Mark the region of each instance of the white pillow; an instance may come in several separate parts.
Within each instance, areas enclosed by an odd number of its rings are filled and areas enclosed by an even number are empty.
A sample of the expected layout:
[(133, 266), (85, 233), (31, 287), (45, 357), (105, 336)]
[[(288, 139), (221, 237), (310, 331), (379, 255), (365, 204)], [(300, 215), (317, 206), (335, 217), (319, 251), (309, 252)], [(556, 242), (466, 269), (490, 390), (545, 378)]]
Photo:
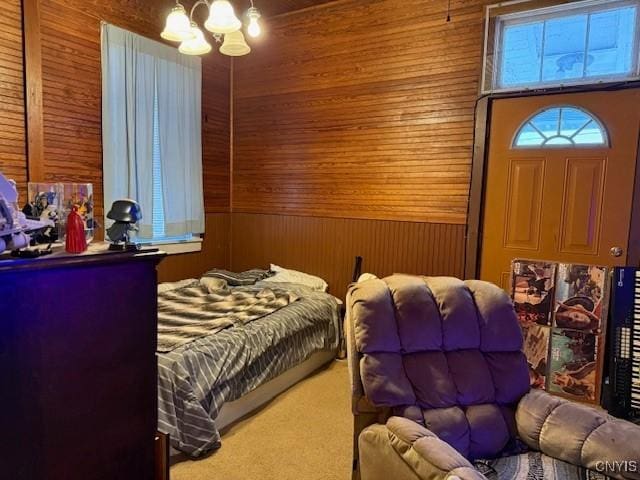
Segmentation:
[(276, 272), (273, 276), (266, 278), (265, 281), (274, 282), (296, 283), (306, 286), (316, 291), (326, 292), (328, 289), (328, 285), (322, 278), (294, 270), (284, 268), (277, 265), (271, 264), (270, 269), (271, 271)]

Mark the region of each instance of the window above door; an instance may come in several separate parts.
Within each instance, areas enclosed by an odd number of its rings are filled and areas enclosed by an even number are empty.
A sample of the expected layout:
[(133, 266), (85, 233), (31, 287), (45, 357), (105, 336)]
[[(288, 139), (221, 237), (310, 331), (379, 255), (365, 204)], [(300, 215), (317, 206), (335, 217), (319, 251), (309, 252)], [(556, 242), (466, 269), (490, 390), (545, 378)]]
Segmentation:
[[(515, 13), (512, 8), (503, 14), (491, 13), (491, 6), (487, 10), (483, 88), (485, 92), (526, 90), (571, 85), (602, 83), (639, 78), (638, 20), (640, 7), (640, 0), (590, 0), (578, 2), (564, 3), (550, 7), (522, 10), (534, 2), (519, 2)], [(499, 10), (505, 7), (501, 4), (494, 7)]]
[(517, 131), (513, 141), (513, 148), (569, 148), (579, 146), (608, 146), (608, 138), (605, 128), (597, 118), (583, 109), (573, 106), (553, 106), (539, 111), (524, 122)]

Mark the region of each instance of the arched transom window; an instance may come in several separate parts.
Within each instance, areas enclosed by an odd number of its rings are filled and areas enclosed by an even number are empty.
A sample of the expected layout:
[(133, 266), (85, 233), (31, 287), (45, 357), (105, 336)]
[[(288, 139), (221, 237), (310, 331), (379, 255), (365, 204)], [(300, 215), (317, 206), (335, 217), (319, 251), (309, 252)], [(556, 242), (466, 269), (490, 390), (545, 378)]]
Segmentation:
[(514, 138), (513, 146), (517, 148), (541, 148), (585, 146), (608, 146), (608, 140), (606, 131), (602, 124), (595, 116), (580, 108), (572, 106), (554, 106), (540, 111), (528, 119), (520, 128)]

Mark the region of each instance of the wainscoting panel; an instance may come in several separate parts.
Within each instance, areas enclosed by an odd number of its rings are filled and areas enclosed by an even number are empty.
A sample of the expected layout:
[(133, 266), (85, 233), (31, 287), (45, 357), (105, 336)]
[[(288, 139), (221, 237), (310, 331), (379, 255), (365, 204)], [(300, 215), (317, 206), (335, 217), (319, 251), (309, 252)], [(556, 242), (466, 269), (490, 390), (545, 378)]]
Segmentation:
[(22, 33), (21, 0), (16, 0), (2, 1), (2, 14), (0, 18), (0, 29), (2, 33), (0, 37), (0, 171), (9, 178), (16, 179), (21, 195), (26, 194), (27, 168), (26, 157), (25, 110)]
[(351, 279), (355, 255), (363, 256), (363, 271), (385, 276), (396, 272), (417, 274), (462, 276), (464, 263), (464, 245), (465, 225), (337, 218), (233, 213), (231, 223), (232, 246), (231, 257), (231, 266), (233, 270), (239, 271), (253, 267), (267, 267), (272, 263), (318, 275), (329, 283), (331, 292), (338, 297), (344, 297), (348, 285)]
[(229, 268), (229, 248), (230, 216), (227, 212), (217, 214), (207, 214), (206, 219), (206, 231), (201, 252), (167, 256), (160, 264), (158, 268), (158, 282), (175, 281), (188, 278), (198, 277), (204, 272), (212, 268)]

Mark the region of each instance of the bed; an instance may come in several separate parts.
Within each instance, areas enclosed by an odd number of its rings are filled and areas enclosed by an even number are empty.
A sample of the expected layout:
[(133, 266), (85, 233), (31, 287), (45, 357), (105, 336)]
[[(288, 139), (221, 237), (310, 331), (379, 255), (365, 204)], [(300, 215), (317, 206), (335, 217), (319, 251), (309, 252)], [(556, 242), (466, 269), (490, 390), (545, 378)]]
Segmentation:
[[(220, 430), (261, 405), (334, 358), (338, 342), (339, 308), (337, 298), (296, 283), (273, 283), (267, 278), (247, 287), (229, 287), (231, 291), (235, 289), (265, 289), (278, 293), (286, 292), (295, 297), (294, 301), (268, 314), (244, 324), (227, 327), (214, 334), (203, 336), (167, 352), (158, 352), (158, 431), (169, 434), (172, 447), (192, 457), (198, 457), (219, 447), (221, 443)], [(188, 285), (172, 289), (179, 296)]]

